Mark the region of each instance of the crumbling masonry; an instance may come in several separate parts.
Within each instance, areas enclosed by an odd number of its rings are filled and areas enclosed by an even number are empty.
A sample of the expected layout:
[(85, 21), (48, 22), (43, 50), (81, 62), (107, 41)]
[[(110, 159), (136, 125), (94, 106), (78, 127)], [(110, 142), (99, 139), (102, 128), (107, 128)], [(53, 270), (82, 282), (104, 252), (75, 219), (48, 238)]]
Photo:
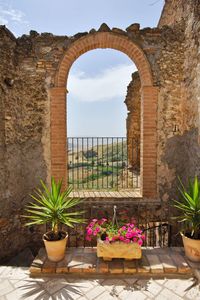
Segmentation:
[[(37, 230), (32, 233), (24, 227), (21, 217), (25, 203), (30, 200), (29, 195), (41, 177), (48, 182), (51, 175), (66, 179), (66, 91), (68, 74), (71, 66), (78, 57), (87, 51), (98, 48), (110, 48), (119, 50), (129, 56), (137, 67), (140, 78), (141, 87), (140, 92), (141, 104), (140, 129), (136, 129), (141, 138), (140, 157), (142, 195), (145, 200), (159, 199), (164, 202), (169, 201), (176, 193), (177, 174), (185, 179), (196, 174), (200, 175), (200, 42), (200, 0), (166, 0), (159, 24), (157, 28), (150, 28), (140, 29), (138, 24), (133, 24), (125, 30), (116, 28), (110, 29), (106, 24), (102, 24), (98, 30), (93, 29), (89, 32), (79, 33), (71, 37), (65, 36), (55, 36), (49, 33), (38, 34), (34, 31), (17, 38), (4, 26), (0, 26), (0, 176), (1, 180), (0, 191), (0, 259), (9, 256), (29, 245), (33, 245), (38, 238)], [(131, 107), (130, 99), (127, 98), (127, 105)]]

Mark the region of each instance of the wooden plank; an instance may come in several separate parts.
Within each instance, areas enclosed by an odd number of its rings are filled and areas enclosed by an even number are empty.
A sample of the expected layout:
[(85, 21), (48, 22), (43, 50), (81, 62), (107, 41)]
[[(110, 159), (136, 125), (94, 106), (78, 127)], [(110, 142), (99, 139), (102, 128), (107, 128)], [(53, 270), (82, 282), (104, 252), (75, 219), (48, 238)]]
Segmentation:
[(151, 271), (153, 273), (163, 273), (164, 271), (163, 266), (158, 256), (153, 254), (146, 254), (148, 260), (150, 265)]

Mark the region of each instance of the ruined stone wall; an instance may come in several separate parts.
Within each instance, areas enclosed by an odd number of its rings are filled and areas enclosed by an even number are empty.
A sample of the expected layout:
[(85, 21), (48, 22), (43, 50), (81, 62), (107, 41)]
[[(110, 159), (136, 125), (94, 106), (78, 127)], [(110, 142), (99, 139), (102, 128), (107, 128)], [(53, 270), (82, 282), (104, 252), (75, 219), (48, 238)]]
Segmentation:
[(30, 199), (29, 195), (38, 183), (40, 178), (47, 179), (47, 164), (44, 157), (44, 151), (43, 138), (46, 134), (45, 130), (46, 128), (45, 117), (48, 110), (48, 96), (45, 87), (45, 82), (43, 77), (35, 73), (28, 63), (32, 58), (33, 62), (35, 54), (32, 47), (31, 41), (26, 39), (16, 40), (8, 30), (1, 26), (0, 31), (0, 69), (0, 94), (1, 107), (0, 130), (1, 146), (0, 146), (1, 168), (0, 166), (1, 184), (0, 217), (0, 226), (1, 230), (0, 241), (0, 258), (15, 253), (29, 244), (34, 242), (34, 233), (32, 236), (28, 229), (23, 226), (23, 221), (21, 216), (24, 212), (24, 206)]
[[(171, 61), (176, 61), (174, 65), (179, 71), (175, 77), (176, 70), (171, 69), (171, 76), (165, 76), (164, 84), (160, 92), (160, 104), (159, 109), (160, 121), (158, 122), (159, 128), (158, 127), (159, 141), (165, 134), (164, 143), (159, 144), (159, 154), (161, 158), (158, 175), (159, 179), (160, 193), (163, 194), (163, 199), (169, 199), (176, 194), (177, 176), (180, 176), (185, 183), (190, 176), (194, 177), (195, 174), (200, 175), (200, 142), (199, 138), (200, 134), (200, 80), (199, 34), (200, 24), (200, 0), (191, 0), (187, 1), (179, 0), (167, 0), (158, 26), (163, 29), (170, 25), (171, 30), (174, 31), (180, 28), (180, 36), (174, 35), (174, 44), (177, 44), (176, 49), (176, 53), (171, 52)], [(162, 59), (167, 71), (169, 62), (165, 60), (166, 50), (171, 51), (169, 41), (162, 53)], [(178, 42), (182, 36), (181, 44)], [(170, 132), (170, 123), (171, 125), (171, 135)]]
[(140, 135), (141, 125), (140, 127), (141, 119), (140, 117), (141, 113), (141, 84), (138, 72), (136, 72), (132, 74), (132, 79), (130, 83), (127, 88), (127, 93), (125, 101), (126, 107), (127, 105), (128, 114), (126, 122), (127, 134), (128, 157), (128, 159), (130, 166), (134, 169), (139, 170), (140, 166)]
[[(0, 226), (1, 230), (0, 241), (0, 258), (8, 256), (29, 245), (34, 245), (39, 233), (35, 227), (31, 229), (32, 233), (28, 229), (23, 227), (24, 222), (20, 216), (23, 212), (24, 206), (30, 199), (29, 194), (38, 183), (40, 178), (48, 182), (51, 174), (50, 160), (51, 156), (50, 149), (56, 145), (50, 145), (50, 101), (49, 92), (51, 88), (55, 86), (55, 74), (66, 51), (74, 42), (90, 34), (91, 38), (97, 33), (94, 29), (87, 33), (80, 33), (72, 37), (62, 36), (60, 37), (45, 33), (40, 35), (34, 31), (17, 39), (4, 27), (0, 27), (0, 149), (0, 174), (1, 178), (0, 195)], [(109, 32), (114, 36), (120, 35), (139, 46), (145, 53), (152, 71), (154, 84), (159, 90), (159, 94), (157, 106), (157, 181), (158, 197), (167, 202), (176, 192), (176, 176), (192, 174), (199, 171), (199, 146), (198, 142), (199, 116), (199, 51), (199, 34), (198, 5), (191, 6), (200, 2), (191, 0), (188, 9), (193, 9), (191, 14), (187, 11), (177, 9), (179, 15), (186, 13), (190, 18), (178, 18), (179, 22), (169, 21), (160, 21), (160, 28), (152, 29), (148, 28), (140, 30), (138, 24), (131, 25), (126, 31), (116, 28), (111, 29), (104, 25), (100, 27), (100, 31)], [(63, 123), (55, 109), (55, 121)], [(161, 20), (167, 20), (165, 9)], [(165, 22), (169, 22), (170, 26), (164, 26)]]

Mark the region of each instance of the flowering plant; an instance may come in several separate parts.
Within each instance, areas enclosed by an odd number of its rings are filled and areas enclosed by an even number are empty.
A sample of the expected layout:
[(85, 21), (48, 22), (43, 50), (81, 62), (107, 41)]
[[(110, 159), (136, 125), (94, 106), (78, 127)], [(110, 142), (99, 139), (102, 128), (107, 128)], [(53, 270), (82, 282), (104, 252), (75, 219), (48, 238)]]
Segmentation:
[(92, 237), (97, 237), (104, 241), (108, 243), (112, 242), (119, 241), (126, 243), (132, 243), (130, 242), (138, 243), (141, 247), (145, 238), (145, 236), (143, 232), (132, 223), (119, 224), (109, 220), (105, 218), (100, 218), (102, 219), (93, 219), (86, 228), (86, 239), (91, 242)]

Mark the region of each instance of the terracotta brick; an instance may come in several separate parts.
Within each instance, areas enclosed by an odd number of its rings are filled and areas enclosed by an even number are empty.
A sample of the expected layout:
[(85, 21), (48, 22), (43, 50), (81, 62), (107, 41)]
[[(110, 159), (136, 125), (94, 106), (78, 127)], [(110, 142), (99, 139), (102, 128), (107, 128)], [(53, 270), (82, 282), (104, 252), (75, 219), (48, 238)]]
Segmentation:
[(68, 264), (71, 258), (71, 254), (70, 253), (66, 253), (64, 259), (61, 261), (57, 263), (56, 269), (56, 273), (68, 273), (69, 271)]
[(105, 262), (102, 258), (98, 258), (97, 265), (97, 272), (100, 273), (108, 273), (109, 271), (109, 267), (108, 262)]
[(170, 256), (171, 255), (164, 254), (166, 255), (159, 255), (159, 258), (163, 266), (164, 272), (169, 273), (176, 273), (177, 271), (177, 267), (175, 263)]
[(56, 263), (51, 261), (47, 258), (46, 259), (42, 267), (42, 273), (55, 273), (56, 271)]
[(42, 269), (42, 267), (46, 259), (46, 253), (45, 248), (41, 248), (38, 253), (38, 254), (31, 265), (31, 267), (29, 269), (30, 273), (41, 273)]
[(119, 274), (123, 273), (124, 269), (123, 268), (123, 260), (121, 259), (113, 259), (112, 261), (108, 263), (109, 267), (109, 272), (112, 274)]
[(137, 261), (135, 260), (124, 260), (123, 265), (124, 263), (124, 273), (131, 274), (136, 273), (137, 271)]
[(78, 273), (83, 271), (83, 255), (81, 254), (76, 254), (75, 256), (74, 254), (68, 264), (69, 272), (74, 273)]
[(153, 254), (146, 254), (148, 260), (151, 267), (151, 272), (154, 273), (162, 273), (164, 272), (162, 263), (161, 262), (158, 256)]
[(191, 273), (191, 269), (190, 267), (182, 255), (181, 256), (178, 252), (176, 253), (172, 253), (172, 255), (171, 256), (178, 269), (178, 272), (181, 273)]
[(146, 255), (143, 254), (141, 259), (139, 261), (138, 259), (137, 267), (138, 273), (149, 273), (150, 271), (150, 265), (148, 260), (146, 256)]

